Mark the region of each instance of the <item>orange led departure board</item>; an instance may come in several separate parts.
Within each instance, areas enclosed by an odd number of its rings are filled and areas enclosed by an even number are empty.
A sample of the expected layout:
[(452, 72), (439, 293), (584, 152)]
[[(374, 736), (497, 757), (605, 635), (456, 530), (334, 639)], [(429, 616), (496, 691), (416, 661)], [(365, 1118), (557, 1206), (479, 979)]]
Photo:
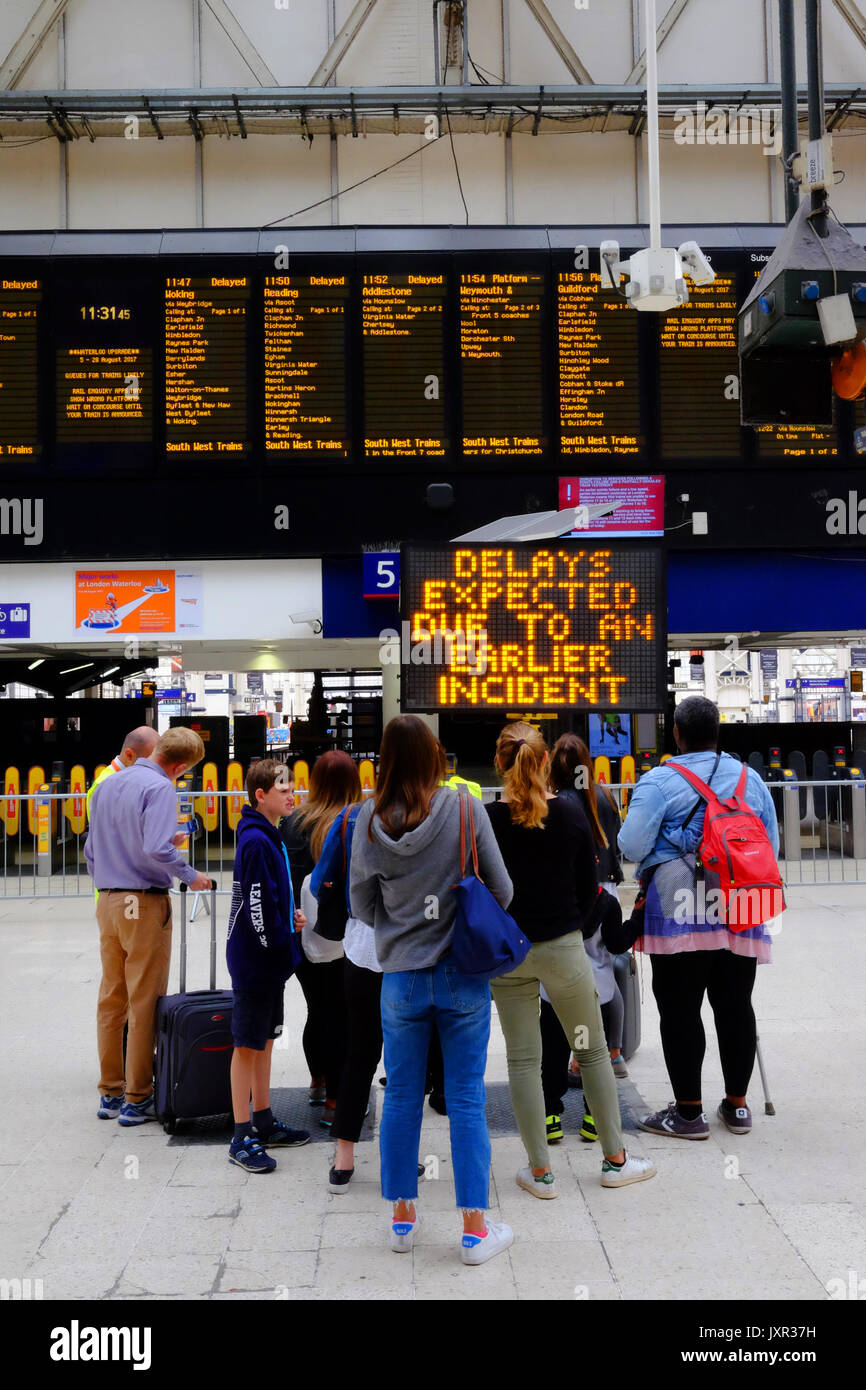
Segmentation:
[(661, 318), (659, 384), (661, 420), (661, 451), (666, 458), (737, 456), (741, 449), (738, 378), (739, 370), (736, 331), (737, 299), (736, 276), (716, 266), (717, 276), (711, 285), (698, 287), (689, 282), (689, 303)]
[(459, 338), (462, 373), (463, 413), (463, 454), (469, 458), (503, 454), (539, 456), (545, 451), (542, 376), (542, 328), (545, 282), (542, 272), (462, 272), (459, 287)]
[(165, 280), (165, 391), (166, 451), (170, 453), (242, 454), (248, 447), (246, 354), (248, 303), (250, 296), (250, 275), (227, 274), (204, 276), (168, 276)]
[(263, 289), (264, 305), (265, 449), (294, 453), (322, 451), (333, 457), (348, 457), (345, 361), (348, 289), (348, 274), (266, 275)]
[(601, 291), (601, 275), (586, 270), (559, 273), (557, 280), (557, 317), (561, 454), (638, 454), (643, 446), (640, 427), (640, 397), (637, 313), (621, 298)]
[(665, 695), (665, 603), (662, 549), (643, 545), (593, 546), (567, 542), (552, 546), (456, 546), (449, 548), (408, 547), (403, 556), (401, 587), (403, 617), (401, 705), (404, 710), (531, 709), (586, 710), (620, 707), (633, 711), (662, 709)]
[(441, 272), (400, 274), (371, 273), (362, 275), (362, 312), (364, 407), (364, 446), (367, 457), (443, 457), (447, 447), (444, 407), (445, 397), (443, 334), (446, 276)]
[(60, 328), (56, 348), (56, 440), (63, 445), (100, 445), (109, 450), (119, 445), (149, 444), (152, 433), (152, 352), (140, 297), (133, 286), (119, 288), (118, 294), (105, 295), (103, 283), (90, 281), (68, 288), (60, 310)]
[(9, 278), (0, 278), (0, 458), (25, 458), (40, 452), (37, 392), (38, 317), (42, 298), (42, 282), (37, 278)]

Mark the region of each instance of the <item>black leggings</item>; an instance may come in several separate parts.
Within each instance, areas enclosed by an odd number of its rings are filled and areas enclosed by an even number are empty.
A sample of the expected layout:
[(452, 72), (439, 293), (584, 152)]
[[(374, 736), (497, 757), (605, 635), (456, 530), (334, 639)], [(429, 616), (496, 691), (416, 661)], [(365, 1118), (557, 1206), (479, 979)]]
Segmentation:
[(304, 1052), (311, 1077), (325, 1077), (326, 1095), (329, 1101), (336, 1101), (346, 1049), (346, 1004), (344, 990), (344, 958), (323, 964), (312, 963), (305, 958), (295, 972), (307, 1004), (307, 1017), (302, 1040)]
[(356, 966), (347, 958), (344, 964), (344, 984), (347, 1018), (346, 1053), (337, 1098), (335, 1117), (331, 1132), (333, 1137), (354, 1143), (359, 1140), (369, 1099), (372, 1082), (382, 1053), (381, 999), (382, 974)]
[(714, 1015), (726, 1093), (731, 1096), (745, 1096), (754, 1065), (756, 1052), (756, 1023), (751, 1001), (757, 963), (755, 958), (736, 955), (726, 949), (652, 955), (652, 987), (659, 1008), (661, 1037), (666, 1064), (675, 1099), (682, 1104), (701, 1100), (701, 1070), (706, 1041), (700, 1014), (705, 990)]

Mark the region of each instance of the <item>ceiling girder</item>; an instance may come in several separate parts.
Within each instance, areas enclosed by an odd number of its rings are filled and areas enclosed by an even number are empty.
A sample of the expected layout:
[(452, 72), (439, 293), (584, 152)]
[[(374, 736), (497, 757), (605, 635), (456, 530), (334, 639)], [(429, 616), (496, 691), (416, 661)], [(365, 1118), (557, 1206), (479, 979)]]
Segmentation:
[(0, 88), (13, 89), (26, 71), (30, 63), (40, 50), (51, 30), (66, 10), (68, 0), (41, 0), (30, 19), (0, 65)]

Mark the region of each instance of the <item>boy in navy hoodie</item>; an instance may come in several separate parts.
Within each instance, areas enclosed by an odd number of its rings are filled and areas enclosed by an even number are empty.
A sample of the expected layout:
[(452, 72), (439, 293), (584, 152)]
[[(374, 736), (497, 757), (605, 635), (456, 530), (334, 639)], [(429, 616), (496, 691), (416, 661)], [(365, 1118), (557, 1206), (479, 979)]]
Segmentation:
[[(243, 808), (238, 831), (226, 956), (234, 993), (232, 1030), (235, 1045), (230, 1072), (235, 1130), (228, 1160), (254, 1173), (271, 1172), (277, 1164), (265, 1150), (275, 1147), (295, 1147), (309, 1142), (309, 1132), (290, 1129), (276, 1121), (270, 1107), (270, 1077), (273, 1042), (283, 1029), (284, 987), (300, 959), (300, 930), (306, 921), (302, 912), (295, 911), (287, 855), (276, 825), (293, 810), (293, 785), (285, 765), (270, 758), (253, 764), (246, 775), (247, 804)], [(254, 1114), (250, 1123), (250, 1099)]]

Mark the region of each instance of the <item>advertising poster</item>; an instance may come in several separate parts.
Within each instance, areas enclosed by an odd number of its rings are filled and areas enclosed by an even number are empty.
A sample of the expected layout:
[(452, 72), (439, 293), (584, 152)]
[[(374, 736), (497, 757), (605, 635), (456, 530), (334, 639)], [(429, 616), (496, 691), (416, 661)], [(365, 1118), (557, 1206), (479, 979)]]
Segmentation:
[(75, 628), (85, 633), (104, 634), (150, 634), (200, 633), (202, 624), (202, 583), (200, 574), (162, 568), (150, 570), (101, 570), (75, 571)]

